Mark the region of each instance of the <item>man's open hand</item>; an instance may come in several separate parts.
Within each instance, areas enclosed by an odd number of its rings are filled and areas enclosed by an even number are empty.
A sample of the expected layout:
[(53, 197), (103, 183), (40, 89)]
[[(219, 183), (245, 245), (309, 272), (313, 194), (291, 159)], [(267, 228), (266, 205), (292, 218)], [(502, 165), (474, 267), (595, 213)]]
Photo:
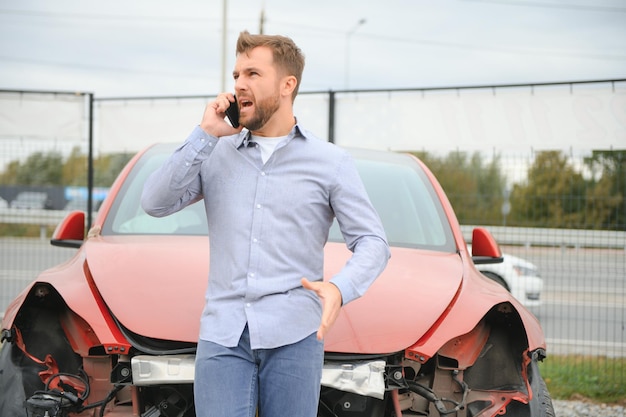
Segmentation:
[(322, 313), (321, 323), (317, 333), (317, 339), (322, 340), (334, 323), (339, 315), (342, 304), (342, 297), (338, 287), (331, 283), (320, 281), (311, 282), (306, 278), (302, 278), (301, 282), (304, 288), (315, 292), (320, 299), (321, 299), (323, 308)]

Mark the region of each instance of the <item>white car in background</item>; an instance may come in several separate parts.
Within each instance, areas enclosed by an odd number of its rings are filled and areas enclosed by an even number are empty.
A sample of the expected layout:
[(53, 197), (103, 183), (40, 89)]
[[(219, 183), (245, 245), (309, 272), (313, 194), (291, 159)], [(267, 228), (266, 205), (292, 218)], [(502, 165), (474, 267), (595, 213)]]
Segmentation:
[[(543, 289), (543, 280), (540, 276), (537, 266), (526, 260), (503, 252), (503, 262), (492, 264), (480, 264), (476, 265), (477, 269), (484, 275), (503, 286), (518, 300), (526, 307), (533, 307), (541, 305), (541, 293)], [(472, 250), (469, 244), (467, 249)]]

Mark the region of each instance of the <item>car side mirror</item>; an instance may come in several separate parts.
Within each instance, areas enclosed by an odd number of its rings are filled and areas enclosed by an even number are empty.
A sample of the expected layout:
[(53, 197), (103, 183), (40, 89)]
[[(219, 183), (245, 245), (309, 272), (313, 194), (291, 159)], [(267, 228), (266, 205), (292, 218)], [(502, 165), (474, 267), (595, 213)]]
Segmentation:
[(503, 262), (502, 253), (495, 239), (487, 229), (480, 227), (478, 227), (472, 230), (472, 259), (475, 264), (490, 264)]
[(68, 214), (56, 228), (52, 236), (50, 243), (54, 246), (75, 248), (79, 248), (83, 243), (85, 235), (85, 213), (81, 211), (73, 211)]

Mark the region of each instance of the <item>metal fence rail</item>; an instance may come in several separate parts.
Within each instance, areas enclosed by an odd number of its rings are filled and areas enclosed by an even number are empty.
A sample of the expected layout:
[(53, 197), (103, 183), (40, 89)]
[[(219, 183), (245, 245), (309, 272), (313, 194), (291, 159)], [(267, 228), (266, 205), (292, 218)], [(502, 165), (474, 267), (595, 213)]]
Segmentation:
[[(489, 229), (492, 234), (499, 244), (503, 245), (546, 247), (598, 248), (608, 249), (621, 249), (626, 251), (626, 231), (587, 230), (575, 229), (555, 229), (499, 226), (482, 226)], [(461, 228), (467, 241), (471, 240), (471, 231), (475, 226), (462, 225)]]

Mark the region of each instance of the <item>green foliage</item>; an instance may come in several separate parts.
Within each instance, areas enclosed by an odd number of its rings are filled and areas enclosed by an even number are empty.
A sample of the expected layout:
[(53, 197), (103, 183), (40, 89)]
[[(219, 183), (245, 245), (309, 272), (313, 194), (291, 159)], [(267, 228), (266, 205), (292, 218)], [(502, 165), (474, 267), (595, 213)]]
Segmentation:
[(87, 156), (81, 153), (80, 148), (75, 147), (66, 161), (63, 166), (63, 185), (72, 186), (82, 186), (87, 185), (87, 180), (88, 160)]
[(540, 371), (545, 381), (553, 399), (568, 399), (585, 398), (604, 403), (624, 403), (624, 392), (626, 388), (623, 383), (626, 372), (626, 358), (609, 358), (605, 357), (573, 355), (561, 356), (552, 355), (540, 364)]
[[(30, 155), (25, 162), (13, 161), (9, 162), (4, 171), (0, 175), (0, 184), (9, 185), (38, 185), (87, 186), (88, 158), (76, 146), (65, 161), (59, 152), (51, 151), (46, 153), (36, 152)], [(102, 155), (94, 161), (94, 186), (109, 187), (123, 168), (133, 155), (128, 153)]]
[[(593, 151), (592, 156), (585, 159), (585, 164), (594, 175), (593, 181), (594, 187), (594, 191), (590, 200), (593, 204), (588, 205), (588, 209), (596, 222), (593, 226), (598, 228), (619, 230), (620, 226), (623, 229), (626, 224), (626, 150), (616, 150), (614, 151)], [(596, 179), (597, 174), (600, 178)]]
[[(41, 229), (40, 225), (26, 224), (0, 223), (0, 237), (13, 237), (17, 236), (22, 237), (39, 237), (41, 234)], [(55, 228), (49, 225), (46, 229), (46, 236), (51, 236)]]
[(501, 223), (501, 207), (504, 200), (503, 192), (507, 179), (501, 174), (499, 158), (495, 157), (491, 162), (485, 163), (479, 153), (474, 153), (471, 157), (465, 152), (450, 152), (443, 160), (424, 152), (413, 153), (426, 164), (437, 178), (454, 208), (460, 223), (493, 225)]
[(36, 152), (30, 155), (24, 163), (16, 161), (11, 161), (5, 170), (0, 176), (0, 180), (2, 184), (11, 185), (57, 185), (61, 183), (63, 176), (63, 159), (61, 154), (55, 150), (47, 153), (40, 152)]
[(591, 174), (587, 179), (579, 170), (575, 168), (570, 160), (560, 151), (545, 151), (537, 153), (535, 160), (529, 169), (527, 183), (514, 185), (511, 197), (512, 208), (511, 223), (520, 226), (548, 227), (555, 228), (623, 230), (626, 224), (626, 166), (625, 151), (595, 151), (591, 157), (585, 159), (585, 166)]
[(527, 180), (513, 185), (509, 198), (511, 211), (505, 220), (502, 216), (502, 206), (506, 199), (505, 193), (506, 179), (501, 173), (499, 156), (487, 164), (477, 152), (471, 157), (462, 152), (452, 152), (442, 159), (425, 152), (414, 152), (433, 172), (446, 192), (461, 224), (476, 224), (491, 225), (504, 224), (515, 226), (582, 229), (624, 230), (626, 226), (626, 151), (594, 151), (592, 156), (584, 159), (584, 165), (576, 165), (560, 151), (543, 151), (536, 154), (533, 163), (529, 166)]
[(581, 218), (584, 213), (585, 197), (585, 182), (581, 174), (575, 171), (568, 162), (566, 157), (560, 151), (546, 151), (538, 153), (534, 163), (529, 169), (527, 184), (523, 185), (516, 184), (513, 188), (511, 199), (513, 208), (511, 215), (512, 220), (520, 225), (563, 228), (580, 228)]
[[(502, 173), (499, 155), (486, 162), (479, 153), (451, 152), (442, 159), (426, 152), (414, 152), (433, 172), (446, 192), (462, 224), (499, 225), (559, 228), (622, 230), (626, 229), (626, 150), (596, 151), (577, 166), (561, 151), (548, 151), (538, 152), (528, 170), (527, 181), (513, 185), (510, 195), (511, 213), (504, 220), (502, 211), (508, 181)], [(87, 156), (81, 153), (79, 148), (74, 148), (65, 162), (59, 152), (36, 152), (30, 155), (25, 162), (11, 161), (0, 175), (0, 185), (44, 185), (87, 186)], [(128, 153), (102, 155), (94, 160), (94, 186), (109, 187), (133, 155)]]
[(125, 153), (121, 153), (117, 154), (106, 154), (94, 161), (94, 185), (97, 186), (107, 187), (111, 185), (124, 167), (129, 161), (132, 158), (133, 154)]

